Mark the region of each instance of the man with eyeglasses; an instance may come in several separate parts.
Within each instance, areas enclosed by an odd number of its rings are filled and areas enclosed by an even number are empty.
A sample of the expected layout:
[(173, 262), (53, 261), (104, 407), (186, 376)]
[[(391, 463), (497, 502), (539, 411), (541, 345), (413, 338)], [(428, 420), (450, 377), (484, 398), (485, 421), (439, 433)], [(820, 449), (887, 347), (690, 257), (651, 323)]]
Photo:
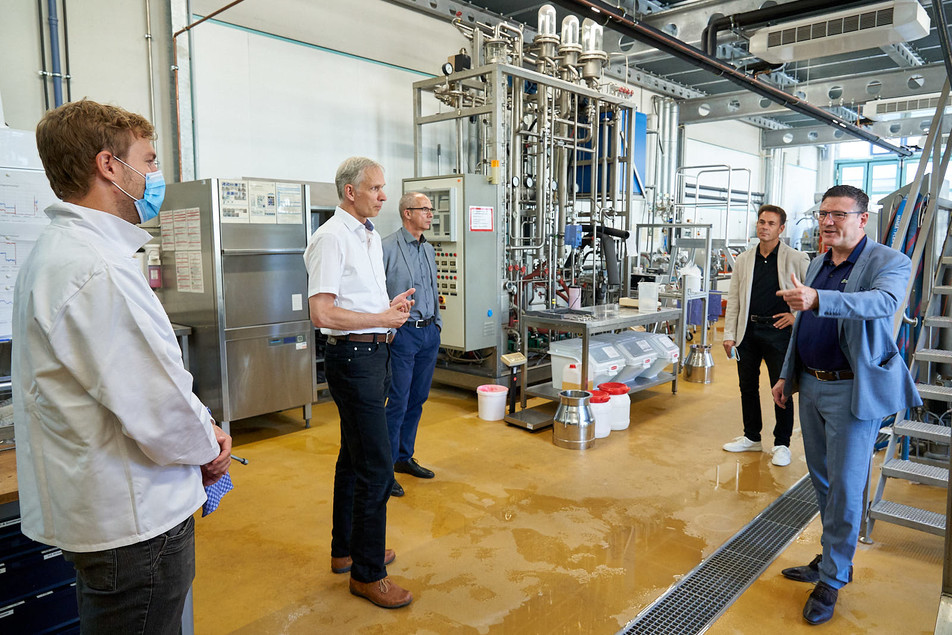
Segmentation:
[[(763, 426), (760, 395), (760, 365), (765, 362), (771, 382), (777, 381), (789, 342), (794, 316), (775, 292), (791, 286), (791, 273), (802, 278), (810, 261), (807, 255), (786, 245), (780, 238), (786, 224), (786, 211), (772, 204), (759, 207), (756, 229), (759, 242), (757, 246), (740, 254), (735, 261), (726, 307), (723, 345), (728, 355), (736, 359), (741, 397), (744, 434), (723, 445), (724, 450), (730, 452), (762, 452), (761, 431)], [(793, 409), (775, 407), (774, 443), (771, 452), (771, 464), (782, 467), (791, 463), (790, 442), (794, 421)]]
[(60, 200), (44, 210), (51, 219), (21, 267), (14, 291), (12, 377), (21, 527), (26, 536), (60, 548), (76, 570), (76, 592), (82, 633), (179, 633), (186, 598), (195, 573), (194, 512), (206, 502), (205, 486), (223, 477), (230, 462), (231, 438), (213, 423), (205, 406), (192, 391), (193, 378), (186, 370), (168, 317), (132, 256), (153, 237), (137, 225), (157, 215), (164, 196), (164, 182), (156, 166), (152, 124), (137, 113), (83, 99), (47, 112), (36, 127), (37, 147), (52, 190)]
[(873, 448), (883, 418), (922, 403), (892, 334), (894, 314), (903, 306), (906, 285), (911, 273), (911, 261), (903, 254), (867, 238), (864, 229), (868, 219), (868, 196), (856, 187), (842, 185), (832, 187), (823, 196), (817, 216), (823, 243), (830, 249), (813, 260), (802, 283), (794, 277), (792, 289), (777, 292), (793, 311), (799, 311), (781, 374), (772, 391), (775, 404), (784, 408), (792, 393), (799, 391), (800, 422), (808, 468), (816, 492), (822, 524), (822, 553), (807, 565), (784, 569), (781, 574), (793, 580), (817, 583), (802, 612), (808, 623), (821, 624), (832, 618), (839, 589), (851, 581), (853, 559), (861, 525)]
[[(414, 301), (408, 321), (400, 328), (391, 348), (392, 378), (386, 412), (395, 472), (407, 474), (419, 478), (430, 479), (435, 476), (433, 471), (420, 465), (414, 457), (415, 441), (423, 406), (428, 397), (439, 349), (442, 323), (439, 309), (434, 248), (422, 233), (430, 228), (433, 215), (432, 203), (426, 195), (418, 192), (409, 192), (401, 197), (398, 207), (403, 226), (383, 240), (384, 263), (389, 293), (395, 294), (397, 289), (415, 288)], [(397, 482), (391, 495), (404, 496), (403, 487)]]

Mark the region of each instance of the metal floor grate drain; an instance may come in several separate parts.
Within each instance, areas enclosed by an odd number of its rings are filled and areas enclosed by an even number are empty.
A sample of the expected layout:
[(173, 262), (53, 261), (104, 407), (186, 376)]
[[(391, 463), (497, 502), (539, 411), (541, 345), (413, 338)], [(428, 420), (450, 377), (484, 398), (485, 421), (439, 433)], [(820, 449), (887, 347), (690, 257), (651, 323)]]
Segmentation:
[(624, 635), (659, 634), (666, 635), (703, 633), (795, 538), (818, 513), (815, 492), (808, 476), (805, 476), (764, 510), (745, 527), (644, 610), (619, 633)]

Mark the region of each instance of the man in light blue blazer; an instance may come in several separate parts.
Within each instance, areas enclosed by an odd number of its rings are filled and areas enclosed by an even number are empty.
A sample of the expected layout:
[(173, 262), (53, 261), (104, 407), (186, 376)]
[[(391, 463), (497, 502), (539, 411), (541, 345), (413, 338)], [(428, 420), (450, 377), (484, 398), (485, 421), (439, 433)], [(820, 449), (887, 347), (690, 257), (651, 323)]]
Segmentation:
[[(433, 471), (420, 465), (414, 457), (416, 435), (424, 404), (428, 397), (439, 349), (442, 323), (439, 306), (434, 248), (422, 234), (430, 228), (433, 215), (432, 203), (426, 195), (418, 192), (410, 192), (401, 197), (398, 208), (403, 226), (385, 238), (382, 243), (388, 291), (408, 283), (410, 288), (415, 288), (414, 300), (409, 319), (399, 330), (390, 348), (392, 377), (386, 411), (395, 472), (408, 474), (418, 478), (430, 479), (435, 476)], [(398, 482), (391, 493), (395, 496), (403, 496), (405, 491)]]
[(892, 333), (893, 316), (902, 306), (911, 269), (909, 257), (867, 238), (864, 229), (868, 219), (868, 196), (856, 187), (839, 185), (827, 190), (816, 213), (823, 244), (831, 249), (811, 262), (803, 283), (793, 278), (794, 288), (777, 292), (794, 311), (799, 311), (779, 381), (771, 388), (775, 403), (783, 408), (792, 394), (799, 391), (800, 420), (807, 464), (817, 497), (822, 525), (822, 554), (808, 565), (784, 569), (782, 575), (795, 580), (817, 583), (803, 610), (804, 619), (815, 625), (831, 620), (839, 590), (852, 579), (852, 562), (863, 516), (864, 496), (875, 441), (883, 418), (922, 403)]

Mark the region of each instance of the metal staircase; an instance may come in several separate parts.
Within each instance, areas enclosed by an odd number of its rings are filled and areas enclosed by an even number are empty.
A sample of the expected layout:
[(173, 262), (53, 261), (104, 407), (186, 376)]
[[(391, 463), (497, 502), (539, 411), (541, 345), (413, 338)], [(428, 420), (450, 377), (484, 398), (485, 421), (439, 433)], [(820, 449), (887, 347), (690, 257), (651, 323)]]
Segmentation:
[[(948, 446), (952, 440), (952, 429), (942, 417), (936, 417), (938, 424), (915, 420), (897, 420), (888, 431), (889, 439), (877, 486), (869, 506), (861, 541), (870, 542), (875, 521), (880, 520), (937, 535), (945, 535), (946, 515), (883, 499), (887, 479), (898, 479), (930, 486), (948, 487), (949, 477), (948, 460), (938, 461), (922, 458), (909, 458), (908, 444), (925, 441)], [(952, 307), (952, 286), (942, 284), (952, 276), (952, 232), (947, 232), (946, 238), (934, 277), (923, 282), (931, 290), (930, 299), (923, 318), (922, 329), (911, 366), (918, 369), (917, 389), (923, 401), (934, 401), (947, 404), (943, 411), (952, 408), (952, 386), (944, 384), (937, 371), (940, 365), (952, 365), (952, 351), (941, 348), (943, 340), (952, 340), (952, 315), (948, 315)], [(934, 209), (944, 211), (948, 218), (947, 202), (941, 201)]]

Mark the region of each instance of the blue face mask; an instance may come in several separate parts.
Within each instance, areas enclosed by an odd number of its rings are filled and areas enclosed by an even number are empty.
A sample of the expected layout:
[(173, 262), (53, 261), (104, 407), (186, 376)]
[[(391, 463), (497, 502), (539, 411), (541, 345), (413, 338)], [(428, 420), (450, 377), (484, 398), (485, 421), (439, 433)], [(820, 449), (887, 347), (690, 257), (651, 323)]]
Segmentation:
[(141, 224), (157, 216), (164, 200), (166, 185), (161, 171), (157, 171), (143, 174), (115, 155), (115, 159), (141, 176), (145, 179), (145, 187), (143, 196), (140, 200), (135, 198), (113, 181), (114, 185), (133, 200), (140, 219)]

